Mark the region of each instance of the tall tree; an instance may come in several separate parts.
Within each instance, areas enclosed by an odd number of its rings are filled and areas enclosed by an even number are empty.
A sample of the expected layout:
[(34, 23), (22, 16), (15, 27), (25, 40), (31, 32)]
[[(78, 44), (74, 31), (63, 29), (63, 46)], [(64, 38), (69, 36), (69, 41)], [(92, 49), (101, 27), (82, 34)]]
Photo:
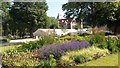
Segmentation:
[(27, 29), (30, 34), (31, 38), (32, 36), (33, 31), (37, 30), (36, 29), (41, 27), (44, 26), (45, 26), (46, 28), (47, 24), (46, 20), (47, 22), (46, 18), (47, 18), (46, 12), (48, 8), (47, 4), (44, 2), (14, 2), (14, 3), (10, 9), (10, 11), (9, 11), (12, 18), (13, 18), (14, 24), (16, 24), (16, 26), (18, 30), (20, 33), (19, 34), (20, 36), (24, 36), (25, 29)]
[(110, 27), (110, 25), (115, 24), (115, 23), (112, 23), (116, 21), (116, 23), (119, 23), (118, 20), (119, 20), (118, 17), (120, 16), (118, 16), (120, 12), (119, 13), (120, 9), (119, 10), (120, 5), (119, 7), (120, 2), (119, 1), (117, 2), (72, 2), (74, 3), (70, 2), (69, 2), (63, 5), (62, 7), (65, 12), (66, 10), (65, 17), (68, 18), (73, 18), (75, 17), (78, 22), (82, 21), (80, 20), (83, 19), (89, 23), (92, 27), (106, 25)]
[(2, 30), (3, 28), (2, 32), (3, 30), (3, 35), (7, 35), (8, 33), (9, 31), (10, 33), (9, 24), (11, 19), (9, 15), (8, 9), (11, 5), (10, 2), (0, 2), (1, 6), (0, 12), (1, 10), (0, 18), (2, 18), (2, 28), (3, 26)]
[(54, 18), (56, 17), (48, 17), (50, 18), (50, 22), (51, 22), (50, 28), (59, 28), (59, 24), (57, 19)]

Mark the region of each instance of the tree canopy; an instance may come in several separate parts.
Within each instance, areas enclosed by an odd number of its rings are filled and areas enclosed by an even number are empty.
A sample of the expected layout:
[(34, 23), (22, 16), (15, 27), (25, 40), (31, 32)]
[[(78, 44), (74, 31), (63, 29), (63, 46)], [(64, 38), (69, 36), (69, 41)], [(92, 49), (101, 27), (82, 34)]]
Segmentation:
[(109, 27), (114, 24), (114, 25), (119, 24), (120, 24), (119, 19), (120, 21), (120, 1), (116, 2), (69, 2), (63, 5), (62, 8), (65, 12), (66, 10), (65, 17), (68, 18), (74, 18), (78, 21), (76, 22), (81, 22), (81, 18), (82, 19), (87, 22), (89, 22), (87, 23), (93, 27), (98, 26), (108, 25), (107, 26)]

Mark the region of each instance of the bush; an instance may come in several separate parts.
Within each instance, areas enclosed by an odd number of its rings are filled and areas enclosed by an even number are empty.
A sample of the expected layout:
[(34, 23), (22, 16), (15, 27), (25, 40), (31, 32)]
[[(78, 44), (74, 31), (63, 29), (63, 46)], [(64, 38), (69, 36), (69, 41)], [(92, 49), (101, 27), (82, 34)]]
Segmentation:
[(80, 55), (76, 57), (75, 57), (74, 61), (77, 63), (81, 63), (85, 62), (85, 57), (81, 55)]
[(40, 37), (39, 42), (41, 42), (42, 47), (44, 45), (46, 45), (55, 44), (67, 42), (67, 40), (61, 39), (58, 38), (53, 35), (44, 35)]
[(112, 53), (117, 52), (119, 52), (120, 50), (120, 39), (118, 39), (108, 38), (106, 41), (108, 46), (107, 47)]
[(97, 44), (95, 43), (100, 44), (104, 42), (105, 42), (105, 34), (103, 33), (97, 33), (93, 35), (92, 34), (89, 41), (91, 45), (93, 44)]
[(9, 42), (11, 40), (7, 38), (3, 38), (1, 39), (0, 40), (3, 42)]
[(111, 37), (105, 38), (105, 35), (102, 33), (96, 33), (95, 35), (91, 36), (89, 41), (91, 44), (92, 45), (96, 46), (100, 48), (104, 48), (102, 49), (106, 48), (110, 51), (112, 52), (110, 53), (119, 52), (120, 50), (120, 41), (119, 43), (120, 39), (112, 38)]
[(45, 45), (52, 44), (55, 42), (55, 36), (49, 35), (44, 35), (39, 38), (39, 42), (41, 42), (41, 45)]
[(50, 59), (48, 60), (41, 60), (38, 66), (36, 67), (41, 67), (44, 68), (42, 67), (47, 68), (55, 68), (56, 66), (56, 61), (53, 57), (55, 56), (51, 55), (50, 54)]
[(23, 45), (16, 49), (21, 52), (24, 51), (24, 52), (31, 51), (35, 49), (38, 49), (44, 46), (47, 46), (49, 44), (57, 44), (67, 42), (67, 40), (61, 39), (56, 38), (52, 36), (51, 37), (47, 36), (43, 36), (37, 41), (27, 43), (23, 43), (21, 44)]
[(78, 50), (67, 52), (62, 56), (61, 56), (60, 60), (60, 64), (65, 66), (70, 65), (74, 63), (81, 63), (86, 62), (91, 60), (96, 59), (100, 57), (107, 56), (105, 55), (110, 54), (108, 50), (106, 49), (101, 49), (97, 47), (93, 46), (91, 47), (85, 48)]
[(105, 34), (103, 33), (96, 33), (96, 34), (91, 36), (89, 40), (90, 44), (94, 46), (96, 46), (100, 48), (104, 48), (102, 49), (107, 48), (110, 52), (111, 50), (111, 53), (119, 52), (120, 50), (120, 39), (113, 38), (109, 37), (105, 38)]
[(69, 41), (69, 42), (61, 44), (54, 45), (50, 45), (42, 47), (40, 50), (40, 58), (47, 58), (45, 59), (49, 58), (50, 53), (51, 54), (55, 56), (53, 57), (57, 59), (58, 58), (67, 51), (72, 51), (78, 49), (80, 49), (84, 47), (86, 47), (90, 44), (88, 42), (84, 41), (78, 42), (80, 41)]
[(8, 38), (12, 40), (21, 38), (17, 35), (13, 35), (9, 34), (8, 37)]
[(90, 36), (81, 36), (74, 38), (78, 41), (80, 41), (85, 40), (89, 42), (90, 38)]
[(73, 39), (80, 41), (84, 40), (85, 37), (83, 37), (76, 35), (66, 35), (63, 37), (62, 38), (70, 40)]
[(41, 48), (43, 45), (42, 46), (40, 41), (33, 41), (35, 42), (23, 43), (22, 42), (22, 46), (19, 47), (18, 46), (17, 51), (21, 52), (25, 52), (32, 51), (32, 50)]

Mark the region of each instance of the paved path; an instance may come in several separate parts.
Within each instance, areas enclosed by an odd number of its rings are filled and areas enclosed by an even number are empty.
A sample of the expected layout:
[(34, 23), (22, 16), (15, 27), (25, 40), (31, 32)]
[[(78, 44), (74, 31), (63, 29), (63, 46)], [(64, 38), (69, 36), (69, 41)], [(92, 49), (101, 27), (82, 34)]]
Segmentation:
[(33, 41), (37, 40), (38, 39), (29, 38), (27, 39), (20, 39), (12, 40), (9, 42), (4, 43), (0, 44), (0, 46), (4, 46), (12, 44), (19, 44), (20, 43)]

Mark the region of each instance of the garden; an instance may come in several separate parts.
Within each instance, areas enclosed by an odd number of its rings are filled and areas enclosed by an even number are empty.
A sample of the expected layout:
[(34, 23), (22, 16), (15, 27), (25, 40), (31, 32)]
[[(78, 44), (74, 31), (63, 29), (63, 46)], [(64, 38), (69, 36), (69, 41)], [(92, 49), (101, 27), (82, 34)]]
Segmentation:
[[(32, 42), (23, 43), (15, 45), (4, 46), (0, 47), (0, 48), (2, 55), (2, 66), (5, 67), (23, 66), (27, 66), (42, 67), (48, 68), (48, 67), (52, 68), (59, 67), (57, 68), (61, 67), (78, 66), (100, 66), (98, 65), (105, 66), (118, 66), (118, 54), (120, 51), (120, 39), (112, 38), (108, 36), (109, 37), (105, 37), (105, 34), (101, 33), (95, 33), (97, 34), (83, 36), (75, 35), (66, 35), (59, 38), (58, 38), (53, 35), (44, 35), (39, 38), (39, 40)], [(102, 64), (99, 63), (101, 62)], [(104, 65), (103, 63), (104, 61)]]

